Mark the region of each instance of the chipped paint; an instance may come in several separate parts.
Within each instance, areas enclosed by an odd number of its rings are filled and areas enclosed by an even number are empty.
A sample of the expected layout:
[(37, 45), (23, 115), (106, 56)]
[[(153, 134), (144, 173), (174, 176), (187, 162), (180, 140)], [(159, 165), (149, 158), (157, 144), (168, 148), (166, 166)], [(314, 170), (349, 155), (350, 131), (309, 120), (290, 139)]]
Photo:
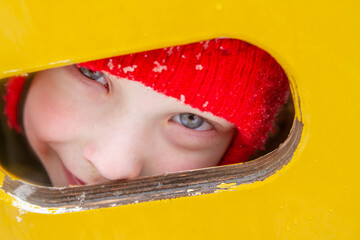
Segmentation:
[(11, 194), (7, 194), (15, 199), (12, 200), (12, 201), (11, 205), (19, 209), (19, 214), (21, 215), (25, 213), (30, 212), (45, 214), (58, 214), (72, 212), (76, 212), (80, 211), (85, 210), (87, 210), (83, 208), (78, 206), (71, 208), (51, 208), (41, 207), (33, 204), (27, 203), (29, 202), (24, 201), (18, 197)]
[[(26, 72), (22, 72), (25, 70), (21, 68), (15, 68), (17, 69), (13, 69), (7, 70), (2, 72), (3, 76), (3, 77), (8, 76), (14, 75), (15, 74), (19, 75), (26, 74)], [(66, 59), (67, 60), (63, 60), (51, 62), (46, 65), (48, 66), (57, 66), (64, 65), (72, 63), (70, 60)], [(37, 67), (39, 68), (34, 68), (33, 71), (37, 70), (41, 70), (43, 68), (41, 67)], [(45, 67), (48, 68), (50, 67)]]
[(236, 187), (238, 185), (235, 183), (221, 183), (221, 184), (217, 186), (217, 188), (222, 189), (228, 189)]
[(84, 202), (86, 195), (85, 191), (84, 193), (83, 191), (82, 194), (77, 197), (76, 197), (78, 201), (79, 199), (80, 204)]
[(2, 170), (1, 168), (0, 170), (0, 189), (2, 189), (3, 184), (5, 175), (6, 175)]
[(35, 190), (34, 186), (26, 184), (22, 184), (24, 185), (21, 185), (13, 191), (13, 194), (18, 197), (22, 199), (27, 200), (28, 197), (35, 192)]

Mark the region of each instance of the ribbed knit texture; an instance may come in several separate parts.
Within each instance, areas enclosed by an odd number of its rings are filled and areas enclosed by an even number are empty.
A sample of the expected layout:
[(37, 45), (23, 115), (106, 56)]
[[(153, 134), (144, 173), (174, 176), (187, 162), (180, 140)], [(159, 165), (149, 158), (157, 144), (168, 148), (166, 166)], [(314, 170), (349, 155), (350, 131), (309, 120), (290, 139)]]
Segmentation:
[[(203, 111), (210, 112), (233, 123), (238, 130), (231, 145), (219, 165), (242, 162), (248, 160), (249, 156), (259, 149), (263, 148), (269, 132), (272, 128), (275, 116), (278, 112), (280, 107), (286, 102), (289, 91), (288, 79), (282, 68), (269, 54), (255, 46), (239, 40), (231, 39), (215, 39), (207, 41), (126, 55), (78, 64), (94, 71), (105, 71), (116, 76), (140, 82), (158, 92), (177, 99), (186, 104)], [(6, 113), (10, 128), (14, 128), (20, 132), (20, 127), (17, 121), (17, 107), (25, 79), (25, 77), (14, 77), (9, 80), (5, 97), (6, 103)]]
[(6, 103), (5, 108), (5, 112), (3, 113), (7, 116), (9, 128), (11, 129), (15, 129), (17, 132), (21, 133), (21, 128), (18, 122), (18, 107), (22, 90), (23, 90), (23, 85), (24, 87), (26, 77), (22, 76), (16, 76), (18, 77), (13, 77), (9, 79), (9, 80), (6, 84), (6, 92), (4, 96), (3, 97)]
[(208, 41), (126, 55), (78, 64), (94, 71), (105, 71), (116, 76), (140, 82), (158, 92), (177, 99), (186, 104), (203, 111), (210, 112), (235, 124), (238, 130), (236, 136), (220, 164), (228, 164), (241, 162), (246, 160), (258, 149), (262, 149), (273, 124), (274, 118), (280, 107), (286, 102), (289, 91), (288, 79), (282, 68), (269, 54), (253, 45), (234, 39), (214, 39)]

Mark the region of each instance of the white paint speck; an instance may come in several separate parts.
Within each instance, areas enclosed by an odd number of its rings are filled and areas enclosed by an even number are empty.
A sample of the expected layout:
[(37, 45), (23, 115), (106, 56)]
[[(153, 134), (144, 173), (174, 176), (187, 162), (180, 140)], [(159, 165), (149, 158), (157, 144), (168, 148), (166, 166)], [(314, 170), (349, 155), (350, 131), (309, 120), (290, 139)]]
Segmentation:
[(12, 202), (12, 206), (21, 209), (26, 212), (32, 212), (44, 214), (58, 214), (70, 212), (76, 212), (85, 210), (87, 209), (82, 208), (77, 206), (72, 208), (51, 208), (41, 207), (27, 202), (15, 195), (11, 194), (8, 194), (14, 198), (14, 200)]
[(163, 65), (162, 65), (157, 61), (155, 61), (154, 64), (156, 65), (152, 70), (153, 72), (157, 72), (160, 73), (164, 70), (167, 70), (167, 66)]
[(206, 101), (202, 106), (205, 108), (208, 104), (210, 102)]
[(121, 68), (121, 64), (118, 64), (117, 68), (118, 67), (119, 70)]
[(18, 187), (18, 188), (13, 191), (13, 194), (23, 200), (26, 201), (28, 197), (29, 196), (35, 192), (35, 188), (32, 186), (27, 184), (23, 184)]
[(134, 72), (135, 68), (137, 68), (137, 65), (133, 65), (133, 66), (124, 67), (123, 70), (125, 74), (128, 72)]
[(180, 56), (184, 59), (187, 57), (184, 55)]
[(79, 199), (80, 203), (84, 203), (82, 202), (84, 201), (86, 196), (85, 192), (82, 192), (82, 194), (76, 197), (78, 201)]
[(19, 224), (22, 220), (22, 218), (18, 216), (16, 216), (17, 222), (19, 222)]
[(22, 209), (19, 209), (19, 215), (22, 215), (27, 213), (28, 212)]
[(196, 70), (202, 70), (203, 68), (204, 67), (200, 64), (197, 64), (195, 67)]
[(196, 56), (197, 59), (199, 60), (201, 56), (201, 53), (198, 53)]
[(110, 59), (107, 65), (110, 70), (112, 70), (114, 67), (114, 63), (113, 65), (112, 59)]
[(180, 99), (181, 102), (184, 103), (185, 103), (185, 96), (181, 94)]

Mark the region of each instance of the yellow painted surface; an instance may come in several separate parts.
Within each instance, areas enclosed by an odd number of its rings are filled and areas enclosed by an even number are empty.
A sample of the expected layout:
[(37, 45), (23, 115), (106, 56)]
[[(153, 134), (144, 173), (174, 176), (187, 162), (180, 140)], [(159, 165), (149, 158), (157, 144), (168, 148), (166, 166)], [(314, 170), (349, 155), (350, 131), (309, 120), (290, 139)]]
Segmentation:
[[(269, 239), (360, 239), (360, 162), (359, 158), (360, 114), (360, 46), (360, 17), (360, 1), (341, 1), (223, 0), (141, 1), (137, 0), (99, 1), (77, 1), (1, 0), (0, 5), (0, 77), (6, 76), (108, 56), (224, 36), (244, 39), (269, 51), (283, 66), (296, 86), (299, 94), (302, 112), (296, 112), (304, 124), (302, 139), (291, 162), (281, 170), (264, 181), (224, 189), (216, 193), (102, 209), (59, 214), (44, 214), (25, 211), (18, 205), (17, 201), (0, 189), (0, 229), (1, 239)], [(0, 184), (4, 176), (0, 171)]]

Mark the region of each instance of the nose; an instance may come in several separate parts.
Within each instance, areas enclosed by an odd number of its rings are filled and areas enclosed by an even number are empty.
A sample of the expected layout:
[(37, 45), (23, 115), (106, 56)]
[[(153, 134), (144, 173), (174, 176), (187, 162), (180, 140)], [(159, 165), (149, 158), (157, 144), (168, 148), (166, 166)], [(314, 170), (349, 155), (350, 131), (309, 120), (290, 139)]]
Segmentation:
[(119, 123), (115, 124), (121, 128), (115, 126), (111, 127), (103, 128), (95, 133), (83, 148), (83, 155), (85, 159), (91, 162), (101, 176), (110, 180), (135, 178), (140, 175), (144, 164), (143, 155), (143, 149), (145, 138), (145, 132), (136, 124), (123, 124)]

